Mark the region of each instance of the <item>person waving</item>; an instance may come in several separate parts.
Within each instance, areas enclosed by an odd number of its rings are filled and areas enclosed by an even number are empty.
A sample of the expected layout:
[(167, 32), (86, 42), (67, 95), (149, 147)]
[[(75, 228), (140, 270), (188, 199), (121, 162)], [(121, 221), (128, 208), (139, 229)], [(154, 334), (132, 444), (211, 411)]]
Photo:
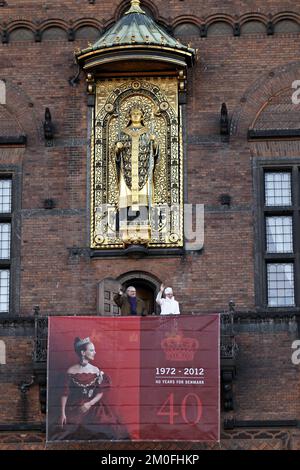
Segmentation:
[[(157, 296), (156, 299), (157, 304), (159, 304), (161, 308), (161, 315), (173, 315), (180, 314), (179, 304), (178, 301), (176, 301), (174, 297), (172, 288), (170, 287), (165, 288), (163, 283), (162, 285), (161, 283), (160, 290), (160, 291)], [(165, 298), (162, 297), (164, 292)]]

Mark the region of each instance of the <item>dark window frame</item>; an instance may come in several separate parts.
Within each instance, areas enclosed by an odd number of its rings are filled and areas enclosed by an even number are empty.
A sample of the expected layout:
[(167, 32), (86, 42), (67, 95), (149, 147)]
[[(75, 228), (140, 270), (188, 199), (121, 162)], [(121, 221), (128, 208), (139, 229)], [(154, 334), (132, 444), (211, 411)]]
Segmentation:
[(8, 312), (1, 312), (0, 317), (11, 316), (19, 316), (20, 312), (20, 277), (21, 273), (20, 256), (21, 223), (21, 183), (22, 177), (21, 168), (16, 165), (0, 165), (0, 179), (11, 179), (11, 213), (0, 213), (0, 218), (1, 222), (11, 222), (11, 228), (10, 255), (10, 260), (0, 260), (0, 269), (9, 269), (10, 273), (9, 278), (9, 308)]
[(1, 315), (9, 314), (11, 306), (11, 283), (12, 279), (11, 272), (12, 247), (11, 239), (12, 233), (12, 224), (13, 202), (13, 186), (12, 175), (4, 174), (0, 174), (0, 180), (7, 180), (11, 181), (11, 189), (10, 200), (11, 210), (9, 213), (5, 212), (0, 212), (0, 223), (10, 223), (10, 254), (9, 258), (0, 259), (0, 271), (9, 270), (9, 284), (8, 305), (8, 312), (0, 312), (0, 316)]
[[(255, 302), (257, 310), (278, 311), (300, 311), (300, 158), (284, 158), (280, 159), (255, 159), (253, 169), (254, 181), (255, 223), (254, 222), (255, 250)], [(295, 306), (269, 306), (267, 292), (267, 263), (293, 263), (294, 267), (294, 292)], [(266, 225), (265, 220), (266, 216), (276, 216), (291, 215), (293, 222), (293, 253), (267, 253), (266, 238)], [(265, 206), (265, 172), (284, 172), (291, 172), (291, 178), (292, 206)]]

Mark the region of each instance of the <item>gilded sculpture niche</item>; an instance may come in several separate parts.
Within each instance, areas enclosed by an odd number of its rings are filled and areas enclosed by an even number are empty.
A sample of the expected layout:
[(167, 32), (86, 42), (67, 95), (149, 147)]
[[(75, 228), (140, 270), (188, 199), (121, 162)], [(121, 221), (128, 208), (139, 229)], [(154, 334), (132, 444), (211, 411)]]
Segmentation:
[[(104, 32), (96, 42), (81, 50), (76, 51), (75, 56), (80, 68), (85, 71), (87, 79), (88, 106), (92, 112), (91, 159), (91, 247), (97, 250), (118, 250), (128, 252), (143, 252), (147, 249), (168, 248), (163, 254), (174, 254), (173, 248), (183, 248), (183, 166), (181, 120), (182, 107), (186, 102), (187, 69), (194, 64), (196, 51), (188, 45), (183, 44), (155, 21), (153, 17), (145, 12), (139, 0), (131, 0), (129, 8), (120, 19)], [(157, 254), (157, 249), (151, 252)]]
[(181, 130), (178, 112), (178, 78), (167, 78), (143, 78), (105, 79), (96, 82), (96, 99), (93, 123), (91, 171), (92, 179), (92, 216), (91, 247), (98, 249), (121, 249), (134, 245), (157, 248), (181, 247), (183, 243), (183, 215)]

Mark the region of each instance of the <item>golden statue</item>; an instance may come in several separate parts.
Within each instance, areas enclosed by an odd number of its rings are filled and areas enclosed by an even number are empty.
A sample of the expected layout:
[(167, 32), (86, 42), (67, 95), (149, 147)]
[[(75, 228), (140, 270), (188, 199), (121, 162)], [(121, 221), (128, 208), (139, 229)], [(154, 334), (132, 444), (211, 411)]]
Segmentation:
[(139, 107), (134, 105), (129, 112), (129, 121), (126, 127), (119, 131), (118, 140), (115, 146), (114, 151), (119, 188), (119, 199), (118, 203), (119, 221), (119, 235), (124, 244), (147, 244), (151, 239), (150, 211), (153, 204), (154, 180), (154, 174), (155, 168), (159, 155), (159, 145), (153, 127), (153, 123), (151, 129), (144, 124), (144, 111)]
[(145, 252), (144, 247), (148, 249), (181, 247), (183, 231), (183, 189), (182, 132), (179, 126), (178, 107), (178, 82), (176, 77), (154, 78), (143, 80), (133, 78), (100, 80), (96, 82), (96, 104), (92, 137), (91, 164), (91, 246), (96, 249), (117, 250), (128, 249), (127, 253)]

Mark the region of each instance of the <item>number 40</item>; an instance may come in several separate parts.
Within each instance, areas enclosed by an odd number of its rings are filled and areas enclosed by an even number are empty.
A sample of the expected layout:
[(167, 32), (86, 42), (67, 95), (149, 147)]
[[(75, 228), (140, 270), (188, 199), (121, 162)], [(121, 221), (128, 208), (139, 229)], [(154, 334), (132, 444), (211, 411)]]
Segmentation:
[[(157, 413), (158, 416), (169, 416), (169, 424), (174, 425), (174, 417), (180, 414), (185, 423), (190, 424), (197, 424), (200, 420), (202, 416), (202, 403), (198, 395), (194, 393), (189, 393), (184, 396), (181, 402), (180, 407), (180, 413), (175, 411), (174, 398), (174, 393), (171, 393), (167, 398)], [(195, 405), (196, 412), (196, 416), (194, 420), (189, 420), (187, 414), (187, 409), (188, 401), (190, 402), (190, 406)]]

